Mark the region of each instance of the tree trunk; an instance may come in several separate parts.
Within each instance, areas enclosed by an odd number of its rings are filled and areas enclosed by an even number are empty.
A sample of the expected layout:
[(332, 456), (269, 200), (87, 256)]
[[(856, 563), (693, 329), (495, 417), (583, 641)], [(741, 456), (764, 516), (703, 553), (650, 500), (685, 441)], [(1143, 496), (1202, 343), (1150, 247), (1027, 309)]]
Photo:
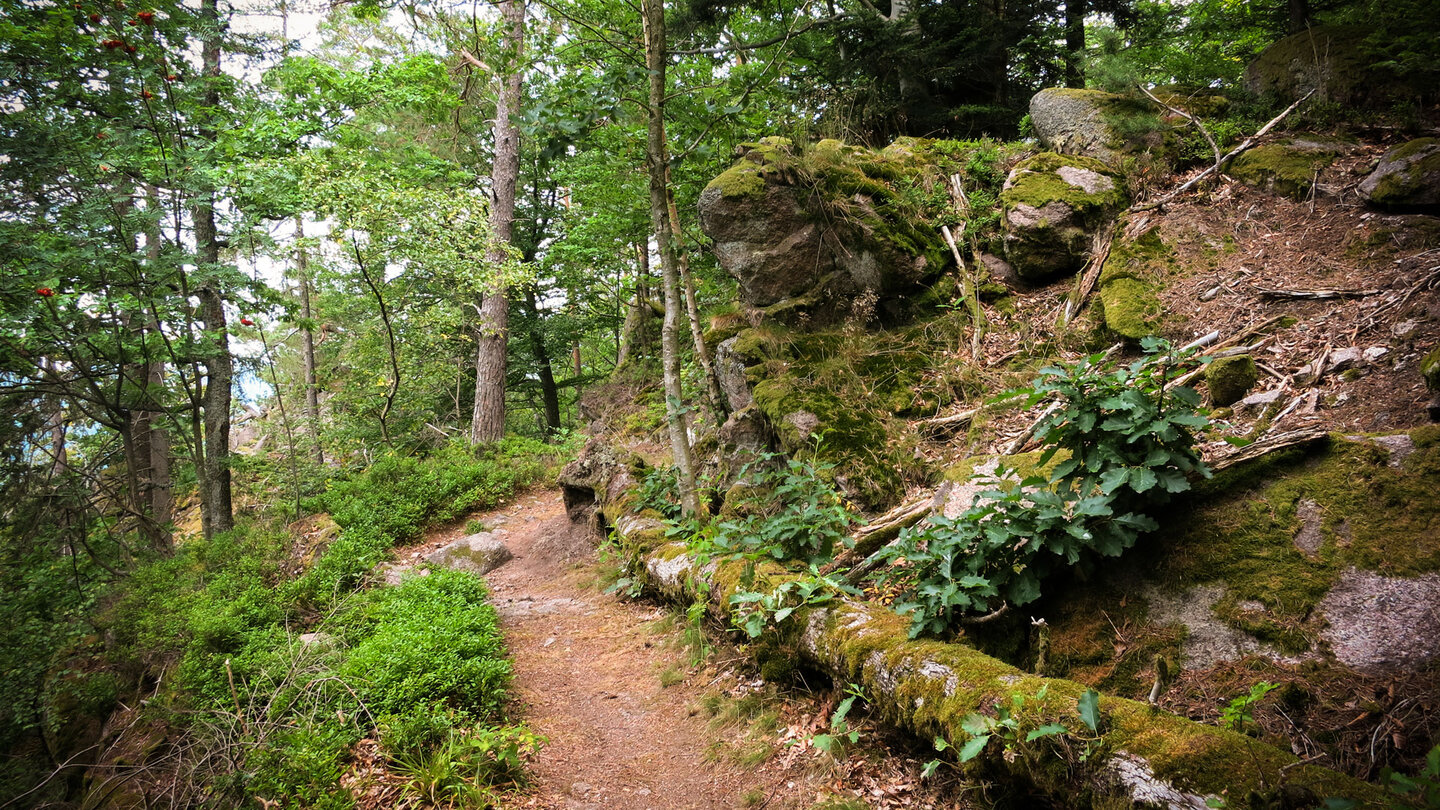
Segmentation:
[[(494, 240), (504, 244), (513, 244), (515, 195), (519, 171), (519, 130), (512, 118), (520, 113), (523, 70), (525, 7), (523, 0), (504, 0), (501, 12), (506, 24), (505, 47), (513, 61), (504, 75), (493, 125), (495, 153), (492, 169), (490, 221)], [(506, 351), (508, 339), (508, 301), (504, 290), (497, 285), (482, 301), (477, 331), (476, 388), (469, 441), (476, 443), (499, 440), (505, 433), (505, 397)], [(489, 258), (497, 266), (509, 259), (503, 251), (497, 250)]]
[(553, 370), (552, 359), (548, 351), (540, 324), (542, 316), (533, 288), (526, 291), (526, 305), (530, 315), (529, 338), (538, 369), (547, 437), (555, 435), (561, 428), (561, 422), (558, 392)]
[(324, 465), (324, 456), (319, 427), (318, 387), (316, 373), (314, 332), (312, 324), (311, 283), (307, 252), (298, 241), (304, 238), (302, 219), (296, 217), (296, 228), (297, 250), (296, 257), (297, 275), (299, 280), (302, 310), (305, 325), (301, 332), (303, 377), (305, 393), (305, 418), (313, 444), (314, 458), (317, 464)]
[(647, 70), (649, 76), (646, 160), (648, 167), (651, 218), (660, 256), (665, 309), (662, 331), (662, 365), (668, 427), (676, 469), (679, 474), (680, 506), (687, 515), (699, 512), (691, 447), (689, 442), (680, 374), (679, 321), (684, 317), (675, 240), (669, 224), (668, 152), (664, 114), (666, 90), (665, 20), (662, 0), (642, 0)]
[[(229, 469), (233, 360), (228, 347), (228, 333), (219, 273), (219, 243), (214, 206), (216, 192), (207, 185), (199, 190), (192, 212), (196, 253), (197, 275), (201, 281), (198, 291), (202, 322), (209, 345), (205, 359), (206, 381), (203, 399), (205, 491), (201, 508), (208, 516), (205, 531), (207, 537), (233, 529), (233, 512), (231, 500), (231, 473)], [(205, 109), (214, 110), (219, 104), (221, 33), (217, 0), (202, 0), (199, 13), (207, 34), (201, 48), (202, 76), (205, 83), (202, 100)], [(201, 141), (212, 144), (216, 134), (208, 122), (200, 127)]]
[(1082, 68), (1086, 43), (1086, 38), (1084, 25), (1086, 12), (1086, 0), (1065, 0), (1065, 37), (1066, 43), (1065, 66), (1065, 82), (1067, 88), (1083, 88), (1085, 85)]
[(1308, 0), (1287, 0), (1288, 32), (1292, 34), (1305, 30), (1309, 24), (1310, 12)]
[(639, 358), (653, 356), (652, 335), (653, 310), (650, 305), (649, 281), (650, 273), (648, 247), (636, 245), (637, 270), (634, 296), (626, 306), (625, 316), (617, 342), (616, 371), (620, 370)]
[[(670, 185), (667, 181), (667, 209), (678, 256), (678, 265), (686, 309), (688, 323), (696, 357), (701, 366), (706, 386), (706, 397), (715, 426), (722, 425), (728, 414), (728, 410), (711, 357), (705, 344), (693, 277), (689, 270), (688, 257), (683, 251), (683, 234)], [(667, 180), (669, 176), (667, 167)]]

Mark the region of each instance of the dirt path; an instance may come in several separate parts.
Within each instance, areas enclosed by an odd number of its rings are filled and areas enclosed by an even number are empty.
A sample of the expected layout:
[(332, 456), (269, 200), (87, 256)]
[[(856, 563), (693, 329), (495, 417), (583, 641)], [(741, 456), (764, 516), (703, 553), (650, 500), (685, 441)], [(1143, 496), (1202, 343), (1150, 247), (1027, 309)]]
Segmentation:
[[(533, 788), (516, 806), (584, 810), (592, 808), (691, 810), (742, 807), (745, 794), (756, 787), (757, 775), (706, 761), (707, 721), (693, 706), (705, 684), (685, 682), (662, 688), (659, 673), (683, 660), (683, 653), (669, 645), (655, 624), (665, 615), (652, 605), (625, 602), (592, 588), (594, 551), (583, 530), (567, 520), (558, 491), (533, 491), (503, 509), (477, 517), (507, 544), (515, 558), (487, 576), (514, 661), (517, 716), (549, 741), (532, 767)], [(465, 534), (461, 526), (428, 537), (422, 553)]]

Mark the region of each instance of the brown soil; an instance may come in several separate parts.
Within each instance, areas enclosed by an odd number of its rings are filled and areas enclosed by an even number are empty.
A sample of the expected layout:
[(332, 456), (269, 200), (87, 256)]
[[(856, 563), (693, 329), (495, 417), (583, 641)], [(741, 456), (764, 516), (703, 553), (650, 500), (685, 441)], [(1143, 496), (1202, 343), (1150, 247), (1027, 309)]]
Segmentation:
[[(472, 516), (504, 541), (515, 557), (487, 576), (514, 664), (512, 717), (548, 740), (529, 768), (529, 788), (504, 800), (506, 808), (657, 810), (828, 807), (827, 801), (862, 797), (871, 808), (965, 808), (952, 785), (923, 783), (918, 776), (926, 751), (908, 751), (909, 742), (867, 722), (858, 706), (850, 720), (865, 735), (858, 749), (840, 763), (807, 743), (813, 734), (825, 731), (837, 700), (833, 692), (778, 694), (745, 670), (745, 656), (714, 637), (720, 651), (692, 668), (675, 620), (655, 605), (605, 594), (597, 584), (603, 568), (585, 528), (569, 522), (557, 490), (535, 490), (494, 512)], [(762, 692), (778, 718), (775, 727), (758, 732), (741, 720), (717, 729), (702, 706)], [(464, 535), (467, 521), (431, 532), (421, 545), (396, 551), (401, 564), (414, 564), (431, 551)], [(758, 745), (768, 752), (760, 761), (743, 768), (728, 754)]]

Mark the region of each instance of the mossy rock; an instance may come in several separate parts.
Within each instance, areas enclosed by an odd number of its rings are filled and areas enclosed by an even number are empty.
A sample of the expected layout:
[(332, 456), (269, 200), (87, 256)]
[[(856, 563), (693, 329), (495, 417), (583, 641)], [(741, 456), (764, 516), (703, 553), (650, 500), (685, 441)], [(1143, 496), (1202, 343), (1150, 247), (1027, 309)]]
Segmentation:
[(1042, 281), (1079, 270), (1087, 260), (1094, 232), (1105, 224), (1128, 200), (1120, 178), (1102, 162), (1097, 159), (1051, 153), (1043, 153), (1017, 165), (1010, 173), (1000, 198), (1004, 211), (1004, 242), (1006, 257), (1021, 278), (1031, 281)]
[(1222, 407), (1229, 406), (1243, 398), (1259, 380), (1258, 370), (1254, 360), (1249, 354), (1215, 360), (1206, 367), (1205, 378), (1212, 404)]
[(1359, 190), (1370, 202), (1390, 210), (1407, 211), (1428, 211), (1440, 209), (1440, 138), (1422, 138), (1410, 141), (1386, 153), (1373, 172), (1360, 183)]
[(1429, 391), (1440, 394), (1440, 346), (1437, 346), (1422, 358), (1420, 365), (1421, 374)]
[(1058, 153), (1091, 158), (1113, 165), (1124, 155), (1152, 150), (1163, 145), (1165, 128), (1153, 103), (1140, 98), (1090, 89), (1048, 88), (1034, 94), (1029, 105), (1030, 118), (1038, 138), (1046, 148)]
[(1396, 102), (1410, 102), (1434, 90), (1417, 80), (1413, 85), (1398, 80), (1383, 66), (1382, 59), (1367, 51), (1367, 40), (1375, 35), (1375, 28), (1363, 25), (1315, 26), (1279, 40), (1260, 53), (1244, 70), (1247, 89), (1256, 96), (1295, 100), (1312, 91), (1314, 102), (1367, 110), (1389, 110)]
[(1266, 191), (1299, 200), (1307, 199), (1313, 191), (1317, 173), (1331, 165), (1344, 145), (1338, 143), (1323, 141), (1293, 139), (1261, 146), (1247, 151), (1233, 159), (1226, 168), (1227, 174), (1248, 185)]
[(1177, 263), (1175, 251), (1160, 235), (1158, 229), (1152, 228), (1132, 240), (1127, 240), (1122, 232), (1117, 233), (1098, 280), (1099, 298), (1106, 328), (1116, 335), (1134, 340), (1157, 334), (1163, 322), (1164, 313), (1158, 295)]
[(939, 333), (933, 336), (923, 328), (874, 333), (848, 328), (810, 331), (790, 330), (766, 324), (740, 333), (730, 351), (745, 364), (756, 410), (763, 414), (784, 452), (811, 457), (832, 468), (826, 473), (850, 499), (870, 509), (892, 506), (908, 485), (924, 480), (929, 472), (913, 458), (915, 440), (904, 417), (930, 414), (957, 398), (951, 379), (931, 372), (934, 354), (942, 349)]
[[(1413, 632), (1433, 635), (1396, 641), (1394, 633), (1362, 627), (1334, 627), (1326, 611), (1338, 610), (1336, 591), (1362, 581), (1421, 587), (1440, 573), (1440, 500), (1434, 497), (1434, 482), (1440, 479), (1440, 425), (1384, 438), (1333, 439), (1318, 450), (1295, 449), (1247, 466), (1235, 468), (1202, 485), (1196, 494), (1158, 517), (1161, 529), (1123, 561), (1087, 583), (1062, 583), (1031, 610), (1052, 623), (1052, 673), (1105, 684), (1125, 695), (1141, 696), (1147, 684), (1143, 674), (1154, 660), (1115, 662), (1116, 626), (1127, 627), (1124, 644), (1147, 647), (1147, 655), (1177, 653), (1166, 645), (1188, 647), (1215, 633), (1230, 633), (1237, 646), (1229, 660), (1238, 660), (1246, 651), (1271, 657), (1343, 655), (1345, 633), (1389, 638), (1391, 666), (1414, 669), (1413, 653), (1424, 648), (1436, 649), (1435, 628), (1422, 630), (1423, 620), (1409, 625)], [(1172, 602), (1201, 602), (1211, 606), (1184, 642), (1167, 633), (1178, 627), (1157, 618), (1157, 600), (1162, 593)], [(1414, 446), (1409, 455), (1392, 455), (1394, 447)], [(1196, 665), (1207, 668), (1218, 663), (1213, 658)], [(1326, 665), (1348, 667), (1342, 659)]]
[[(919, 295), (954, 264), (939, 225), (955, 221), (947, 183), (958, 173), (980, 204), (998, 193), (999, 171), (994, 167), (1005, 159), (1008, 148), (991, 142), (935, 141), (904, 137), (879, 152), (829, 139), (804, 149), (783, 139), (768, 138), (741, 147), (741, 160), (711, 181), (699, 198), (700, 221), (721, 267), (739, 282), (739, 299), (748, 314), (801, 326), (824, 327), (839, 323), (895, 325), (912, 319)], [(999, 228), (988, 218), (976, 217), (977, 228)], [(988, 241), (986, 233), (971, 233), (979, 242)]]

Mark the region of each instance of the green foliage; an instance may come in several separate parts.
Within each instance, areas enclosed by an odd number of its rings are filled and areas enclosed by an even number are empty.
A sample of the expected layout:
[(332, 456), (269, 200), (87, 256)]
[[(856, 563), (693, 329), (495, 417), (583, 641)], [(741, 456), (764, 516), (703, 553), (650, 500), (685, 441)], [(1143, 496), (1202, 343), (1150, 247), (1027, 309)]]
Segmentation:
[(1031, 406), (1054, 396), (1059, 405), (1038, 423), (1036, 434), (1047, 446), (1039, 465), (1061, 458), (1048, 478), (1034, 475), (1017, 481), (1003, 469), (969, 509), (954, 519), (938, 516), (905, 531), (887, 555), (907, 564), (881, 572), (882, 581), (900, 582), (904, 592), (895, 609), (912, 617), (911, 635), (944, 633), (966, 613), (994, 610), (1003, 605), (1024, 605), (1040, 597), (1042, 579), (1058, 570), (1085, 562), (1092, 556), (1117, 557), (1157, 524), (1145, 511), (1190, 488), (1189, 474), (1208, 475), (1195, 449), (1193, 431), (1207, 425), (1194, 390), (1164, 385), (1176, 360), (1160, 341), (1146, 340), (1147, 357), (1111, 371), (1102, 365), (1103, 355), (1094, 355), (1069, 368), (1046, 367), (1031, 388), (1014, 393), (1027, 396)]
[(847, 718), (858, 700), (862, 701), (866, 700), (863, 687), (853, 683), (846, 686), (845, 695), (830, 717), (830, 731), (812, 736), (810, 742), (812, 746), (838, 759), (843, 758), (846, 745), (856, 744), (860, 737), (860, 732), (851, 726)]
[(679, 473), (674, 467), (651, 467), (643, 476), (636, 491), (637, 498), (636, 507), (637, 511), (654, 510), (666, 519), (673, 521), (681, 517), (682, 510), (679, 500)]
[(747, 590), (738, 590), (730, 596), (730, 604), (736, 608), (732, 613), (732, 622), (752, 639), (760, 638), (767, 624), (777, 625), (799, 610), (825, 604), (842, 595), (861, 597), (861, 591), (845, 582), (844, 577), (833, 574), (821, 574), (816, 566), (812, 565), (808, 575), (781, 583), (766, 593)]
[(538, 751), (544, 740), (523, 727), (506, 726), (451, 731), (440, 744), (429, 749), (401, 754), (392, 759), (392, 769), (405, 779), (404, 794), (434, 808), (487, 808), (496, 806), (493, 788), (500, 785), (518, 785), (524, 782), (523, 764)]
[[(1034, 695), (1029, 697), (1019, 692), (1012, 693), (1008, 702), (1000, 700), (993, 704), (994, 715), (973, 713), (964, 718), (960, 726), (971, 737), (958, 749), (957, 756), (960, 762), (968, 762), (980, 756), (992, 740), (997, 740), (1002, 744), (1005, 760), (1012, 761), (1025, 748), (1038, 740), (1074, 734), (1064, 723), (1056, 721), (1042, 722), (1049, 685), (1043, 687)], [(1086, 717), (1086, 696), (1094, 695), (1093, 691), (1087, 691), (1078, 706), (1083, 720), (1093, 733), (1096, 729), (1089, 724), (1092, 717)], [(936, 748), (942, 751), (948, 746), (943, 738), (937, 738)], [(1027, 711), (1027, 704), (1035, 707), (1033, 711)]]
[(498, 717), (511, 673), (494, 609), (485, 601), (487, 593), (484, 583), (472, 575), (447, 569), (434, 571), (428, 576), (408, 579), (400, 587), (372, 589), (338, 617), (333, 629), (350, 650), (336, 673), (350, 683), (362, 685), (358, 690), (368, 709), (378, 716), (401, 716), (439, 702), (461, 714), (485, 721)]
[(1272, 691), (1280, 685), (1263, 680), (1252, 685), (1248, 693), (1232, 699), (1221, 711), (1221, 721), (1224, 726), (1238, 732), (1247, 733), (1250, 725), (1254, 722), (1254, 708)]
[(1415, 805), (1426, 808), (1440, 808), (1440, 744), (1436, 744), (1426, 756), (1424, 768), (1412, 777), (1387, 769), (1381, 775), (1392, 792), (1400, 799), (1396, 806)]
[(799, 561), (814, 564), (826, 562), (834, 555), (837, 546), (847, 543), (849, 527), (857, 520), (837, 491), (822, 478), (826, 466), (799, 459), (784, 459), (776, 454), (767, 453), (756, 457), (740, 472), (748, 493), (744, 507), (732, 504), (726, 508), (744, 509), (741, 517), (718, 522), (705, 534), (701, 550), (709, 554), (745, 556), (752, 559), (766, 557), (779, 561)]

